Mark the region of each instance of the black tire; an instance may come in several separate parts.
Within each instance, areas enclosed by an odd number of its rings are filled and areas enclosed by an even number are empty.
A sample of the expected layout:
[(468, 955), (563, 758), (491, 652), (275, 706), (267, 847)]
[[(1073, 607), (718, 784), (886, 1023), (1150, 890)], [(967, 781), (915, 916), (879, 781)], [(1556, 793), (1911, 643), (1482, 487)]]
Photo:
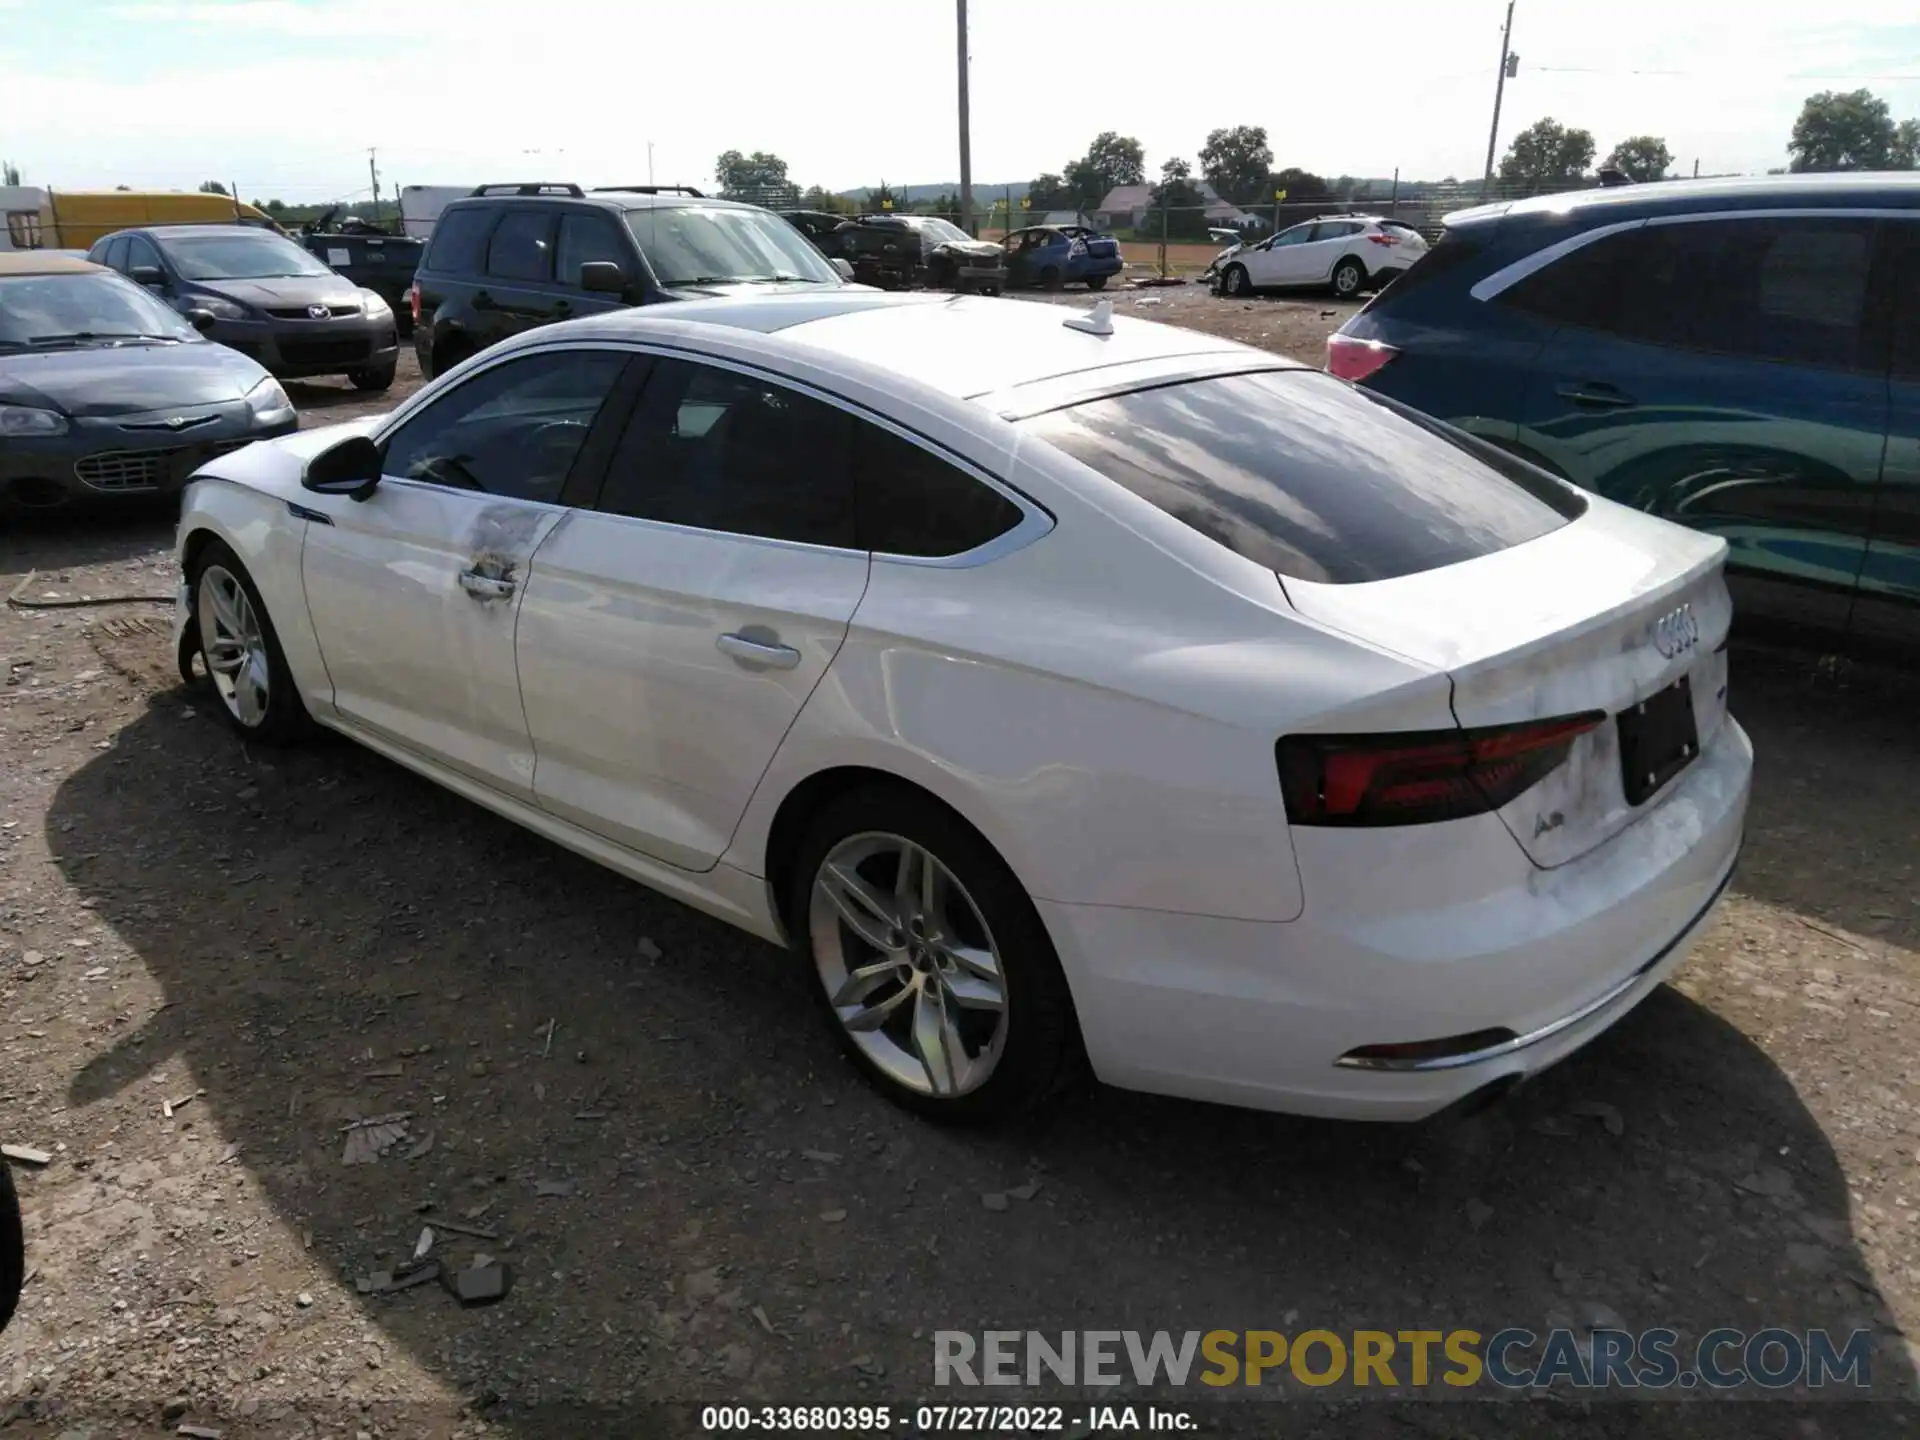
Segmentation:
[[(312, 733), (312, 722), (297, 689), (270, 616), (249, 573), (227, 545), (212, 538), (195, 555), (188, 576), (196, 644), (223, 716), (234, 730), (245, 739), (274, 745), (295, 743)], [(253, 673), (263, 659), (266, 680), (264, 705), (250, 706), (240, 698), (240, 679), (237, 671), (232, 682), (235, 692), (231, 697), (221, 679), (227, 667), (217, 672), (210, 651), (219, 646), (227, 657), (233, 648), (222, 639), (219, 622), (209, 626), (203, 600), (208, 574), (215, 572), (235, 582), (244, 594), (256, 623), (259, 650), (246, 652), (237, 668)], [(215, 578), (216, 588), (225, 580)], [(251, 710), (258, 718), (246, 718)]]
[(24, 1281), (25, 1265), (24, 1231), (21, 1210), (9, 1162), (0, 1157), (0, 1332), (4, 1330), (15, 1312)]
[(396, 377), (397, 361), (378, 368), (361, 369), (348, 372), (348, 378), (356, 390), (367, 392), (381, 392), (391, 387)]
[[(888, 1099), (935, 1122), (977, 1124), (1000, 1120), (1041, 1105), (1076, 1071), (1081, 1051), (1071, 997), (1051, 941), (1025, 889), (992, 847), (956, 814), (924, 794), (905, 786), (878, 785), (838, 795), (812, 817), (797, 848), (785, 909), (795, 950), (809, 962), (806, 977), (831, 1031), (853, 1063)], [(855, 945), (865, 964), (883, 958), (835, 917), (829, 900), (816, 915), (815, 882), (827, 857), (844, 842), (880, 835), (904, 839), (935, 858), (986, 927), (988, 944), (997, 952), (1004, 1004), (997, 1057), (980, 1083), (947, 1096), (912, 1087), (890, 1074), (856, 1042), (830, 997), (816, 941), (825, 933), (831, 945)], [(899, 982), (887, 979), (870, 995)], [(900, 1005), (903, 1020), (914, 1007)]]
[(436, 341), (431, 348), (432, 365), (430, 379), (445, 374), (475, 353), (474, 347), (464, 339), (457, 336), (451, 336), (447, 339)]
[(1040, 273), (1038, 280), (1041, 289), (1053, 291), (1060, 289), (1062, 284), (1061, 272), (1057, 267), (1047, 266)]
[(1349, 256), (1344, 258), (1334, 267), (1331, 277), (1331, 282), (1334, 293), (1339, 299), (1350, 299), (1358, 296), (1365, 284), (1367, 277), (1364, 265), (1356, 258)]
[(1085, 281), (1087, 288), (1091, 291), (1097, 291), (1104, 288), (1109, 277), (1102, 275), (1090, 277)]
[(1222, 274), (1221, 289), (1223, 294), (1235, 297), (1243, 297), (1253, 294), (1253, 287), (1248, 273), (1244, 266), (1236, 263), (1228, 266)]

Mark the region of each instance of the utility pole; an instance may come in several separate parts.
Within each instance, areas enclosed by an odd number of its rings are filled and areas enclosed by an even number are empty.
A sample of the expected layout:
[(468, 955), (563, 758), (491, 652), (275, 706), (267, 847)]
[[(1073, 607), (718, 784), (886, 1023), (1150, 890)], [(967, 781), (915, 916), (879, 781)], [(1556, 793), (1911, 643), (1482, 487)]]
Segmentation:
[(369, 170), (373, 199), (374, 223), (377, 227), (381, 223), (380, 206), (380, 180), (376, 162), (377, 152), (376, 148), (368, 147)]
[(970, 140), (969, 66), (967, 0), (957, 0), (959, 162), (960, 166), (960, 227), (971, 235), (973, 231), (973, 208)]
[(1504, 85), (1504, 81), (1514, 69), (1510, 48), (1511, 32), (1515, 0), (1508, 0), (1502, 39), (1500, 62), (1496, 79), (1496, 89), (1480, 198), (1484, 201), (1491, 183)]

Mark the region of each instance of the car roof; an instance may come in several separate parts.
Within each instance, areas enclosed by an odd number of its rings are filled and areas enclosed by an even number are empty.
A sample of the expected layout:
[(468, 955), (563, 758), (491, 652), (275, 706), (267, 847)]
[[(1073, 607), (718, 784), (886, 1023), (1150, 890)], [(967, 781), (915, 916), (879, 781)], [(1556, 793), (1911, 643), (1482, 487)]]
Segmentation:
[(1549, 194), (1469, 208), (1446, 215), (1446, 224), (1477, 223), (1500, 217), (1523, 221), (1534, 219), (1563, 222), (1570, 217), (1584, 223), (1598, 224), (1645, 214), (1781, 206), (1871, 205), (1898, 208), (1920, 208), (1920, 172), (1850, 172), (1656, 181)]
[(609, 190), (592, 190), (579, 195), (561, 193), (477, 195), (463, 196), (447, 203), (442, 212), (488, 205), (528, 206), (551, 205), (589, 205), (608, 210), (632, 212), (663, 208), (697, 208), (751, 211), (766, 211), (766, 207), (712, 196), (693, 196), (682, 194), (651, 194), (635, 191)]
[(105, 268), (86, 260), (57, 252), (26, 250), (0, 252), (0, 277), (17, 276), (100, 273)]
[(114, 234), (139, 233), (161, 240), (197, 235), (248, 236), (274, 233), (263, 226), (220, 223), (216, 224), (176, 224), (129, 227)]
[(644, 340), (653, 326), (707, 325), (754, 331), (881, 369), (961, 399), (971, 399), (1094, 370), (1197, 356), (1258, 357), (1277, 368), (1294, 368), (1296, 361), (1199, 332), (1114, 314), (1111, 335), (1092, 335), (1064, 323), (1090, 312), (1056, 304), (928, 292), (884, 292), (850, 288), (800, 294), (713, 298), (626, 309), (528, 333), (552, 337), (562, 327), (575, 339), (594, 337)]

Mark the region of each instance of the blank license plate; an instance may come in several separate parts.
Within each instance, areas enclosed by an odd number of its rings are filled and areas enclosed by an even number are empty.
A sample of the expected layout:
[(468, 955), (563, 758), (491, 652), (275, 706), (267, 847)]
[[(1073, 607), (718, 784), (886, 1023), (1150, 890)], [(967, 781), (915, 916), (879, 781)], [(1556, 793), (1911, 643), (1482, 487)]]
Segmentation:
[(1698, 756), (1699, 744), (1690, 677), (1684, 677), (1618, 716), (1624, 790), (1630, 806), (1643, 803), (1689, 765)]

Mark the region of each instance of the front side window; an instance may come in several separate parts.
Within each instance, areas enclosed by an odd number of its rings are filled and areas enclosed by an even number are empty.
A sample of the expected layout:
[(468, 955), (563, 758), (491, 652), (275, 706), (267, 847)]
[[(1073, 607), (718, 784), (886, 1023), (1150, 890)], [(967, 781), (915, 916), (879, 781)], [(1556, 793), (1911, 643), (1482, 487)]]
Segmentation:
[(1578, 493), (1541, 473), (1484, 453), (1441, 427), (1317, 371), (1264, 372), (1191, 381), (1093, 401), (1029, 418), (1022, 427), (1242, 557), (1291, 578), (1328, 583), (1354, 583), (1395, 578), (1481, 557), (1545, 535), (1585, 509)]
[(189, 341), (200, 339), (196, 331), (145, 289), (114, 274), (96, 273), (0, 277), (0, 348), (17, 349), (143, 338)]
[(551, 212), (534, 210), (511, 210), (503, 216), (493, 233), (488, 253), (487, 274), (498, 278), (540, 282), (553, 279), (553, 243), (554, 216)]
[(610, 391), (627, 364), (627, 356), (612, 352), (572, 350), (528, 356), (502, 363), (473, 376), (400, 425), (384, 444), (383, 472), (389, 475), (514, 499), (558, 504), (567, 478)]
[(793, 227), (767, 211), (693, 205), (654, 207), (627, 212), (626, 221), (660, 284), (667, 287), (700, 283), (806, 281), (838, 285), (839, 275)]
[[(290, 240), (265, 231), (232, 232), (169, 236), (164, 244), (176, 272), (188, 281), (329, 276), (335, 272)], [(144, 261), (140, 252), (145, 241), (136, 236), (129, 263), (132, 268), (148, 263), (159, 265), (158, 257)]]
[(613, 262), (631, 279), (633, 266), (628, 243), (611, 217), (600, 212), (575, 211), (564, 214), (561, 221), (556, 262), (556, 277), (561, 284), (579, 288), (581, 265), (591, 262)]
[(1277, 248), (1305, 243), (1311, 239), (1315, 227), (1310, 224), (1304, 224), (1290, 229), (1281, 233), (1270, 242), (1271, 248)]
[(635, 414), (610, 465), (597, 508), (605, 512), (705, 530), (840, 548), (857, 547), (849, 454), (853, 417), (819, 400), (758, 377), (678, 360), (657, 361)]

